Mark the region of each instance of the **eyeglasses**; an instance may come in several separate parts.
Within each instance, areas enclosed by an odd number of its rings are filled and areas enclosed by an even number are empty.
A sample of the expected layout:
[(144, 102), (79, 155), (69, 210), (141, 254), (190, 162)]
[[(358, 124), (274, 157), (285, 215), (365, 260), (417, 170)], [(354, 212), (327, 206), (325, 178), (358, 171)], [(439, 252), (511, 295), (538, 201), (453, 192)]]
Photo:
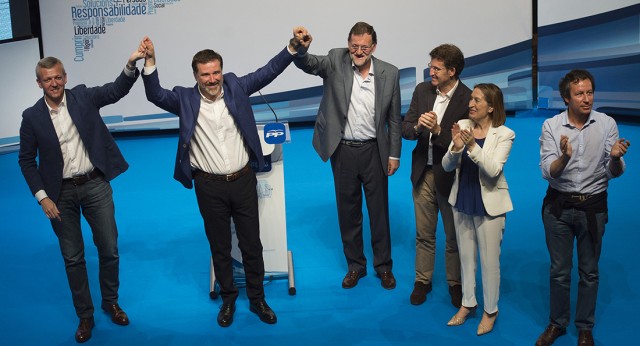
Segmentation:
[(371, 50), (373, 46), (374, 45), (369, 46), (365, 45), (354, 45), (356, 44), (352, 45), (349, 48), (353, 53), (358, 52), (356, 51), (361, 50), (363, 53), (368, 54)]
[(430, 62), (428, 65), (429, 70), (430, 69), (432, 69), (437, 73), (445, 69), (446, 69), (446, 67), (444, 68), (439, 67), (435, 66), (433, 66)]
[(44, 84), (49, 84), (54, 80), (59, 83), (63, 82), (64, 76), (60, 75), (57, 76), (44, 79), (41, 79), (40, 82)]

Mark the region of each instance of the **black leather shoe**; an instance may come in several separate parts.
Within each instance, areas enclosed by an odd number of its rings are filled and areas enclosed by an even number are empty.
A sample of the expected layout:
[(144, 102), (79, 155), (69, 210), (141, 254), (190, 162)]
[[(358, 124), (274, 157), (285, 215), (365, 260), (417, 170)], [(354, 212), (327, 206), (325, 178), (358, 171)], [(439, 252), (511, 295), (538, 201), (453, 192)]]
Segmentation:
[(92, 329), (94, 326), (94, 317), (88, 318), (81, 318), (77, 329), (75, 335), (75, 340), (79, 343), (83, 343), (90, 339), (92, 334)]
[(223, 327), (227, 327), (231, 325), (233, 321), (233, 317), (235, 310), (235, 304), (233, 303), (224, 303), (221, 307), (217, 317), (217, 321), (220, 326)]
[(578, 342), (578, 346), (592, 346), (594, 345), (594, 341), (591, 330), (581, 330), (579, 331)]
[(410, 301), (412, 305), (420, 305), (424, 303), (427, 299), (427, 295), (432, 289), (432, 283), (427, 284), (420, 282), (416, 281), (414, 284), (414, 288), (410, 296)]
[(452, 285), (454, 286), (449, 286), (449, 292), (451, 299), (451, 301), (452, 305), (458, 308), (462, 307), (462, 289), (461, 285)]
[(277, 317), (273, 311), (268, 305), (265, 300), (261, 300), (255, 303), (250, 303), (250, 311), (256, 313), (260, 319), (262, 321), (269, 324), (275, 324), (277, 321)]
[(386, 289), (394, 289), (396, 286), (396, 280), (392, 272), (388, 270), (388, 272), (379, 273), (378, 275), (380, 278), (382, 287)]
[(356, 286), (360, 278), (366, 276), (366, 270), (363, 270), (359, 271), (349, 271), (344, 278), (342, 282), (342, 287), (346, 289), (348, 289), (352, 288)]
[(117, 303), (116, 304), (102, 305), (102, 309), (108, 313), (110, 314), (112, 322), (116, 324), (124, 326), (129, 324), (130, 323), (129, 319), (127, 315), (120, 307)]
[(558, 327), (550, 323), (546, 328), (544, 332), (540, 335), (535, 345), (538, 346), (547, 346), (552, 345), (559, 336), (566, 334), (566, 329), (564, 328)]

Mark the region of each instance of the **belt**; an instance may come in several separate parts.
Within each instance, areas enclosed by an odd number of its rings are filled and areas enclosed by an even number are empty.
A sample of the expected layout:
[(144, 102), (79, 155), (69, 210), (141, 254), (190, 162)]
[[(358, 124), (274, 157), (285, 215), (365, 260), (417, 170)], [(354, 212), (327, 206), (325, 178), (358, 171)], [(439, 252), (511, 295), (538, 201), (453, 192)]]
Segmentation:
[(217, 181), (223, 181), (230, 182), (234, 181), (248, 173), (251, 169), (250, 165), (248, 164), (240, 170), (234, 173), (224, 175), (220, 175), (208, 173), (197, 169), (194, 173), (196, 177), (201, 177), (208, 180)]
[(592, 197), (594, 195), (586, 194), (579, 194), (565, 193), (565, 198), (568, 198), (574, 201), (584, 202), (585, 201)]
[(78, 175), (70, 178), (63, 179), (62, 182), (65, 183), (71, 183), (76, 186), (82, 185), (93, 179), (104, 175), (97, 169), (94, 169), (90, 172), (86, 173), (82, 175)]
[(340, 143), (345, 145), (357, 147), (362, 146), (369, 143), (376, 142), (376, 140), (377, 139), (373, 138), (371, 139), (370, 139), (362, 141), (354, 140), (350, 140), (342, 139), (340, 142)]

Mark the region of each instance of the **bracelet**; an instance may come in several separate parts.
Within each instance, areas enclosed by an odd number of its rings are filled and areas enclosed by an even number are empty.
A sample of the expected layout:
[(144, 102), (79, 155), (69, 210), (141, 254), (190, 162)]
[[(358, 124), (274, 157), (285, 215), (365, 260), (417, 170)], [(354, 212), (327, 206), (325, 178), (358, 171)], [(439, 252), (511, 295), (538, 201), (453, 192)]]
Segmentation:
[(134, 64), (133, 66), (128, 64), (127, 62), (126, 67), (129, 71), (133, 71), (137, 68), (136, 67)]

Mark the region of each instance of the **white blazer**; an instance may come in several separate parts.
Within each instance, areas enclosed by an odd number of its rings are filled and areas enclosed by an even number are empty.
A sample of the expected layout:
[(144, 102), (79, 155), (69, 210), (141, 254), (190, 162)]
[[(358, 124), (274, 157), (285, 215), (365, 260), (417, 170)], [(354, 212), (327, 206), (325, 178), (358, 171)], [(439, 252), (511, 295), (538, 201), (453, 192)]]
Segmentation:
[[(513, 206), (508, 189), (508, 185), (503, 172), (503, 167), (507, 160), (515, 137), (515, 132), (503, 125), (496, 128), (491, 127), (488, 132), (483, 147), (476, 145), (469, 155), (470, 159), (479, 166), (479, 177), (481, 188), (481, 195), (486, 211), (491, 216), (497, 216), (513, 210)], [(454, 207), (457, 199), (459, 181), (460, 167), (463, 149), (457, 152), (453, 152), (453, 141), (442, 161), (442, 165), (445, 171), (452, 171), (456, 168), (456, 175), (448, 201)], [(457, 122), (461, 129), (469, 129), (473, 124), (472, 120), (465, 119)]]

